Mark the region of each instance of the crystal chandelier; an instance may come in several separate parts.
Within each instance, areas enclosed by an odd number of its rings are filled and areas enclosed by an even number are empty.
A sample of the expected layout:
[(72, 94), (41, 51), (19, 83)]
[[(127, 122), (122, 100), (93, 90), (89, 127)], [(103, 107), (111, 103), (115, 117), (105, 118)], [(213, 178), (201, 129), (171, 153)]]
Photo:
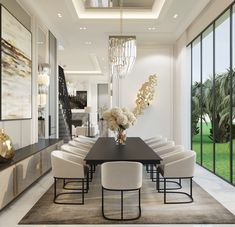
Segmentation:
[(123, 10), (122, 8), (123, 0), (120, 0), (120, 36), (110, 36), (109, 39), (109, 61), (112, 75), (116, 75), (116, 76), (121, 78), (128, 74), (132, 69), (135, 62), (136, 56), (136, 36), (124, 36), (122, 35), (123, 31)]
[(121, 78), (128, 74), (132, 69), (135, 62), (136, 56), (136, 37), (134, 36), (110, 36), (109, 39), (109, 59), (111, 67), (111, 71), (113, 75), (116, 75)]

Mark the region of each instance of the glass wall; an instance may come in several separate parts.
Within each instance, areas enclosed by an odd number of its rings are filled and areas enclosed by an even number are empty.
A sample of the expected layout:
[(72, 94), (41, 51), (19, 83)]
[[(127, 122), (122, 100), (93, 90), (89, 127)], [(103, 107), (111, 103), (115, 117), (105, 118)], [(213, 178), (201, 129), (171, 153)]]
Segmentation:
[(192, 79), (191, 94), (191, 126), (192, 148), (197, 154), (197, 162), (201, 165), (232, 184), (235, 184), (235, 95), (235, 76), (234, 72), (235, 66), (235, 6), (232, 5), (204, 30), (193, 42), (188, 45), (191, 47), (191, 75)]
[(221, 176), (227, 180), (231, 179), (230, 178), (230, 126), (230, 79), (229, 75), (230, 61), (230, 11), (228, 10), (217, 20), (215, 22), (215, 93), (216, 97), (215, 102), (215, 106), (214, 125), (215, 129), (214, 133), (215, 147), (215, 173)]
[(191, 68), (192, 72), (192, 102), (191, 100), (192, 116), (191, 121), (192, 125), (191, 129), (192, 139), (192, 148), (197, 154), (197, 162), (201, 164), (201, 111), (201, 74), (200, 70), (201, 66), (201, 51), (200, 36), (199, 38), (195, 40), (192, 44), (192, 49), (191, 54), (192, 58), (191, 60), (192, 64)]
[(202, 85), (203, 83), (202, 92), (202, 99), (203, 97), (202, 104), (203, 102), (202, 111), (202, 165), (209, 169), (209, 170), (213, 170), (213, 132), (212, 128), (213, 116), (213, 110), (214, 112), (213, 105), (214, 101), (213, 96), (213, 67), (213, 25), (212, 25), (202, 33)]
[[(233, 155), (232, 162), (232, 176), (234, 186), (235, 184), (235, 111), (233, 107), (233, 110), (232, 127), (232, 137), (233, 141), (232, 145), (232, 157)], [(235, 22), (235, 5), (233, 5), (232, 21), (232, 25), (233, 29), (232, 30), (232, 51), (233, 49), (232, 56), (232, 67), (234, 71), (235, 69), (235, 28), (234, 30)], [(233, 106), (234, 108), (235, 106), (235, 76), (233, 73), (233, 93), (232, 100)]]

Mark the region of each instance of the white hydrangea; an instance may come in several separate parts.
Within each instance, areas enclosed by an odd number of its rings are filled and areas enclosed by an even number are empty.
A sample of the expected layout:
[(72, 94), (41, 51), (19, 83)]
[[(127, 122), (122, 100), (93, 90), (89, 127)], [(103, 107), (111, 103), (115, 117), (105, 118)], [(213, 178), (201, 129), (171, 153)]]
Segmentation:
[(118, 117), (122, 115), (123, 113), (121, 109), (117, 107), (115, 107), (110, 110), (110, 111), (112, 115), (113, 116), (117, 118)]
[(125, 130), (135, 123), (136, 121), (135, 115), (126, 108), (125, 107), (123, 108), (115, 107), (105, 112), (104, 112), (102, 116), (104, 120), (108, 121), (107, 122), (108, 128), (113, 131)]

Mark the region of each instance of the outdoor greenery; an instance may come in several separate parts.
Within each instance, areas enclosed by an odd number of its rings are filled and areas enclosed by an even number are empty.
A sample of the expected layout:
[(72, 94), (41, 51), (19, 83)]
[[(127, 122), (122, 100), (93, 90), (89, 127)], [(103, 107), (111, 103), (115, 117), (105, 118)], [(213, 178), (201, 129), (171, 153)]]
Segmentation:
[[(192, 85), (192, 136), (199, 134), (198, 122), (202, 113), (202, 122), (208, 123), (206, 120), (206, 115), (212, 123), (209, 137), (217, 143), (224, 143), (229, 141), (230, 137), (230, 101), (231, 103), (230, 96), (231, 92), (230, 91), (230, 82), (232, 78), (233, 93), (235, 94), (235, 74), (234, 69), (225, 73), (216, 75), (214, 82), (212, 77), (208, 78), (204, 83), (196, 83)], [(233, 108), (235, 111), (235, 101), (233, 98)], [(235, 116), (233, 111), (232, 119), (234, 120)], [(214, 131), (214, 136), (212, 135)], [(215, 116), (212, 114), (215, 113)]]
[[(212, 77), (210, 77), (203, 83), (195, 82), (192, 86), (192, 147), (197, 153), (197, 160), (199, 164), (201, 162), (200, 151), (201, 147), (200, 142), (202, 142), (202, 165), (213, 172), (213, 140), (215, 144), (215, 173), (227, 180), (231, 179), (229, 170), (230, 162), (230, 131), (232, 126), (232, 132), (234, 131), (234, 125), (230, 126), (230, 107), (232, 103), (232, 121), (235, 122), (235, 71), (233, 70), (224, 73), (216, 75), (214, 81)], [(202, 141), (200, 141), (200, 117), (202, 121)], [(233, 97), (231, 100), (231, 87), (233, 92)], [(233, 146), (235, 149), (235, 142), (233, 139)], [(235, 138), (235, 133), (232, 134), (232, 138)]]

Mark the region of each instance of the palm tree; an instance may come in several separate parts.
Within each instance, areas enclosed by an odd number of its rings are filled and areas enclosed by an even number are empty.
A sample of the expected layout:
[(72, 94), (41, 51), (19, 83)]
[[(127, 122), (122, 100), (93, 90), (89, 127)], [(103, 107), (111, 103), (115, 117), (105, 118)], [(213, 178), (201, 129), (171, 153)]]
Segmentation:
[[(230, 137), (230, 113), (231, 91), (230, 87), (232, 82), (233, 100), (233, 112), (232, 118), (234, 121), (235, 115), (235, 70), (228, 70), (227, 72), (220, 74), (216, 74), (214, 82), (212, 77), (209, 77), (203, 84), (195, 83), (192, 88), (192, 135), (198, 134), (199, 130), (197, 126), (200, 116), (200, 112), (202, 115), (202, 120), (207, 124), (205, 116), (208, 116), (212, 125), (210, 132), (210, 139), (217, 143), (224, 143), (229, 141)], [(200, 100), (200, 94), (202, 95)], [(199, 104), (201, 100), (201, 105)]]

